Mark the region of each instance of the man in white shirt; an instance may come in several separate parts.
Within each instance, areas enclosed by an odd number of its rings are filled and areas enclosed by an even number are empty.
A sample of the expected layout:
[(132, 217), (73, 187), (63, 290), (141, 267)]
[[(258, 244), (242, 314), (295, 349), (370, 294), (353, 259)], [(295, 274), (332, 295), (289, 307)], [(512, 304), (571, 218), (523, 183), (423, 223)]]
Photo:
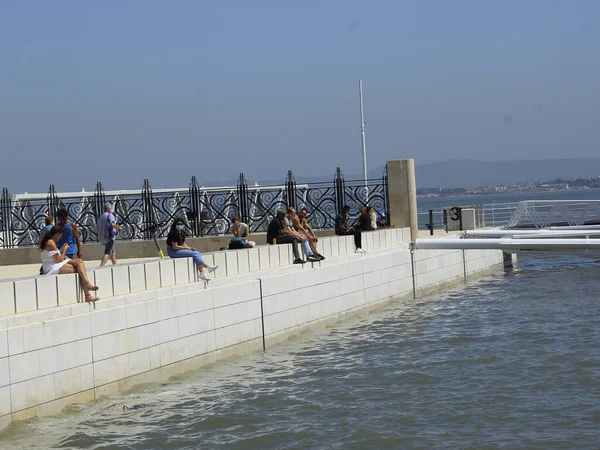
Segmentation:
[[(241, 222), (238, 217), (233, 217), (231, 230), (234, 238), (242, 239), (243, 243), (241, 248), (251, 248), (255, 246), (255, 242), (248, 240), (250, 232), (249, 226), (245, 223)], [(231, 244), (230, 242), (229, 248), (232, 249), (232, 243), (234, 242), (233, 239)], [(237, 239), (236, 242), (240, 242)]]

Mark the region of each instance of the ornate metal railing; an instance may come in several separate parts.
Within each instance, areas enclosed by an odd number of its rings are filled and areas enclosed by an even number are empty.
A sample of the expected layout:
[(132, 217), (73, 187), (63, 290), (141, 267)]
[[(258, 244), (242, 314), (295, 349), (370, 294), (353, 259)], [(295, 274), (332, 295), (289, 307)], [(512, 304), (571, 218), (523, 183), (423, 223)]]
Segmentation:
[(316, 229), (330, 229), (334, 227), (335, 218), (345, 204), (350, 205), (352, 212), (351, 219), (356, 218), (358, 207), (369, 204), (375, 209), (378, 217), (389, 218), (389, 207), (387, 178), (385, 174), (379, 179), (345, 181), (339, 167), (332, 181), (307, 184), (297, 184), (291, 170), (287, 175), (285, 183), (271, 186), (248, 186), (244, 174), (240, 174), (237, 185), (213, 188), (201, 187), (194, 176), (187, 189), (152, 189), (148, 180), (144, 180), (142, 190), (104, 191), (101, 183), (97, 183), (95, 192), (58, 193), (52, 184), (47, 194), (23, 194), (11, 196), (4, 187), (0, 199), (0, 248), (9, 248), (37, 245), (46, 215), (55, 216), (58, 208), (66, 208), (72, 221), (77, 224), (82, 242), (98, 242), (97, 219), (103, 212), (103, 205), (107, 202), (112, 203), (115, 216), (122, 229), (116, 238), (123, 240), (151, 239), (155, 233), (157, 237), (166, 237), (174, 218), (184, 218), (190, 236), (221, 235), (231, 233), (231, 217), (237, 216), (249, 225), (252, 232), (264, 232), (278, 209), (307, 207), (309, 224)]

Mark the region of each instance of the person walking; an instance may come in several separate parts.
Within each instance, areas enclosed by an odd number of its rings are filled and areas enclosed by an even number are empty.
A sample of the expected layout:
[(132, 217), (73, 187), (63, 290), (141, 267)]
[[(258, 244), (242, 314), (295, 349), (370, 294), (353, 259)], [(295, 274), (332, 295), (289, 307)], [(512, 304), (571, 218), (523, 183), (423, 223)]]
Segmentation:
[(104, 205), (104, 212), (98, 219), (97, 231), (99, 238), (100, 244), (104, 246), (104, 253), (100, 265), (103, 266), (108, 262), (109, 258), (114, 266), (116, 263), (116, 252), (115, 248), (116, 232), (123, 230), (120, 225), (116, 223), (116, 219), (112, 211), (112, 206), (109, 202)]

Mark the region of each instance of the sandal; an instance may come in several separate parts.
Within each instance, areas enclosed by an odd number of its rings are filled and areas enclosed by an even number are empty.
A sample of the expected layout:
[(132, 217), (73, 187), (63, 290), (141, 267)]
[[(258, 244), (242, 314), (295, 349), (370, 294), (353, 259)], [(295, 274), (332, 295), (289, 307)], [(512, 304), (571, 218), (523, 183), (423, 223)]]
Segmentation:
[(86, 296), (85, 298), (85, 302), (94, 302), (100, 300), (100, 299), (101, 298), (97, 297)]

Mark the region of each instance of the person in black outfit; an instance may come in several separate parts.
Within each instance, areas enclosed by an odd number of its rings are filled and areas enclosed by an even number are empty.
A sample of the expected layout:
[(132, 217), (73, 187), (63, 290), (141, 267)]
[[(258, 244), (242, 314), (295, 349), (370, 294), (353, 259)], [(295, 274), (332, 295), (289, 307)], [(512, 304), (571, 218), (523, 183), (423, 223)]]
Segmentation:
[(336, 235), (353, 235), (357, 254), (366, 252), (362, 248), (362, 242), (361, 231), (355, 229), (348, 224), (348, 214), (351, 208), (347, 205), (344, 205), (342, 212), (336, 217), (335, 224), (335, 231)]
[(360, 215), (358, 219), (358, 221), (357, 228), (361, 230), (361, 232), (370, 231), (374, 231), (374, 229), (371, 224), (371, 217), (369, 213), (367, 208), (360, 208), (359, 211)]
[(286, 215), (285, 210), (278, 210), (275, 218), (273, 218), (269, 225), (267, 232), (267, 242), (269, 245), (278, 244), (292, 244), (292, 246), (294, 257), (294, 264), (303, 264), (306, 262), (299, 257), (298, 243), (298, 239), (294, 236), (286, 232), (286, 228), (283, 221)]
[(219, 266), (208, 266), (204, 261), (201, 253), (190, 247), (185, 242), (185, 224), (183, 219), (175, 219), (172, 225), (166, 241), (167, 245), (167, 253), (172, 258), (192, 258), (195, 265), (198, 271), (198, 278), (205, 281), (209, 280), (204, 270), (207, 269), (209, 273), (213, 272)]

